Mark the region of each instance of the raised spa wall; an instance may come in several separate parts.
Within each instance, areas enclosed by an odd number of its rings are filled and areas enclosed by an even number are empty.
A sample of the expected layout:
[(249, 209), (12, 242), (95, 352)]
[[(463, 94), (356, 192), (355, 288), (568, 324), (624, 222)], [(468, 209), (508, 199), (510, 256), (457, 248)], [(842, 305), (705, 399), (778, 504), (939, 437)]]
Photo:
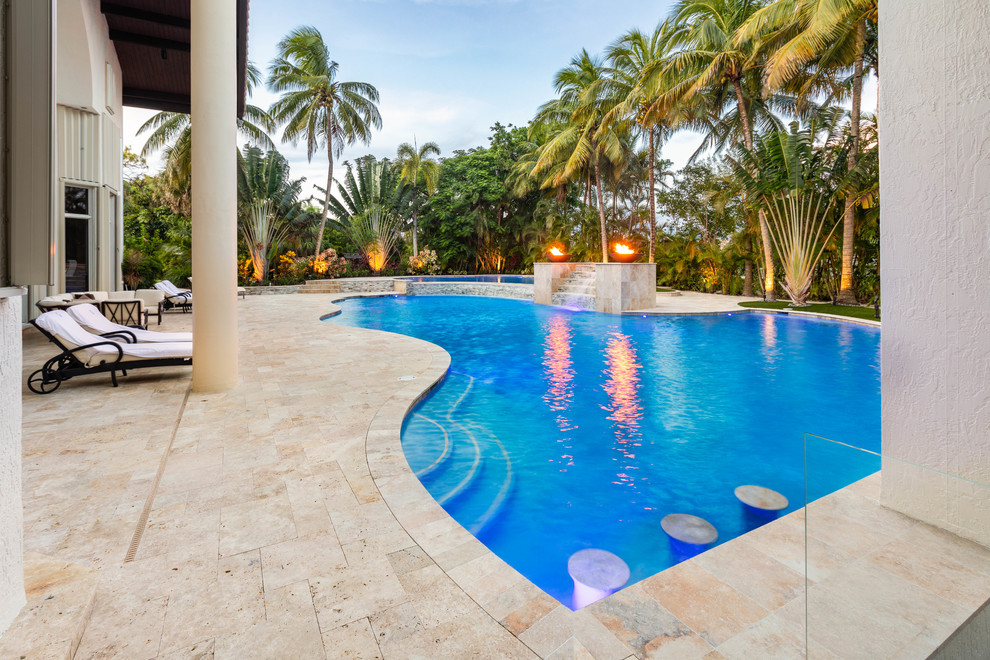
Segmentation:
[(599, 312), (616, 314), (634, 310), (649, 309), (656, 306), (656, 263), (599, 263), (589, 264), (541, 262), (534, 264), (534, 301), (539, 304), (553, 304), (553, 295), (579, 267), (594, 266), (595, 272), (594, 309)]

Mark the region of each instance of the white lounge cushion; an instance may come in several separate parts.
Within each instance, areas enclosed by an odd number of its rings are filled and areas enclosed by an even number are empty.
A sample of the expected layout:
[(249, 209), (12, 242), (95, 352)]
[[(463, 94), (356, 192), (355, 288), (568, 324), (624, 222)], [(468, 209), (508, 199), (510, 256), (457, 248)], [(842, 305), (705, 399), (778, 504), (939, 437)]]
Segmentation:
[(91, 305), (77, 305), (69, 308), (67, 312), (78, 324), (101, 334), (119, 331), (125, 331), (133, 334), (137, 342), (148, 343), (192, 342), (192, 333), (172, 333), (149, 331), (136, 328), (132, 328), (114, 323), (108, 320), (95, 306)]
[(164, 293), (169, 299), (183, 299), (187, 301), (192, 301), (192, 294), (188, 291), (180, 289), (168, 280), (164, 280), (155, 284), (154, 287)]
[(165, 299), (165, 293), (156, 289), (139, 289), (133, 292), (135, 298), (143, 300), (146, 308), (154, 308)]
[(134, 291), (126, 291), (112, 291), (107, 294), (109, 300), (133, 300), (136, 296)]
[[(90, 333), (80, 326), (65, 310), (53, 310), (38, 317), (35, 321), (42, 328), (59, 339), (67, 348), (71, 349), (99, 342), (105, 342), (109, 340)], [(123, 362), (153, 359), (178, 358), (192, 358), (192, 342), (151, 343), (129, 344), (118, 342), (111, 342), (120, 347), (123, 354)], [(87, 366), (95, 366), (108, 361), (114, 361), (118, 353), (117, 349), (109, 344), (81, 350), (74, 354)]]

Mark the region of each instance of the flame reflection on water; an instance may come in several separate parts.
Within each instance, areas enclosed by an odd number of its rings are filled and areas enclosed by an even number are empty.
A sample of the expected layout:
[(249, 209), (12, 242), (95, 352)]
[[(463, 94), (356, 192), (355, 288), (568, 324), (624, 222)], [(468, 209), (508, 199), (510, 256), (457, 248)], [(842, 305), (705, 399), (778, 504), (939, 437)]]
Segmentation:
[(565, 451), (560, 458), (560, 462), (565, 466), (574, 466), (570, 433), (578, 427), (565, 415), (573, 401), (575, 374), (572, 357), (573, 339), (567, 316), (553, 316), (546, 326), (543, 363), (547, 388), (543, 396), (544, 401), (551, 411), (556, 412), (555, 421), (563, 435), (559, 442)]
[(603, 406), (604, 410), (610, 413), (607, 418), (612, 421), (616, 440), (616, 449), (621, 458), (615, 457), (622, 465), (616, 476), (619, 481), (613, 482), (619, 485), (634, 486), (636, 479), (630, 474), (640, 468), (636, 464), (636, 448), (641, 447), (642, 433), (640, 428), (644, 411), (638, 392), (641, 385), (639, 373), (642, 368), (629, 336), (613, 330), (607, 342), (605, 351), (606, 363), (604, 389), (609, 398), (609, 406)]

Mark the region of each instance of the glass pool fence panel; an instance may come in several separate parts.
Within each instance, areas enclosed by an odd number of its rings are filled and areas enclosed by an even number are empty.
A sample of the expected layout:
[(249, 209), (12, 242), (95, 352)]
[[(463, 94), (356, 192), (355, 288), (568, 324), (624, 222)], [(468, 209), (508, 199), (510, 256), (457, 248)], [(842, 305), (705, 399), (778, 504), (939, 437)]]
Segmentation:
[(951, 469), (977, 478), (969, 478), (898, 459), (811, 434), (805, 434), (806, 509), (795, 513), (804, 526), (805, 596), (790, 605), (803, 605), (804, 612), (782, 608), (778, 614), (791, 631), (803, 617), (803, 642), (808, 658), (842, 658), (846, 659), (990, 657), (986, 630), (990, 624), (990, 486), (984, 477), (989, 466), (984, 463)]

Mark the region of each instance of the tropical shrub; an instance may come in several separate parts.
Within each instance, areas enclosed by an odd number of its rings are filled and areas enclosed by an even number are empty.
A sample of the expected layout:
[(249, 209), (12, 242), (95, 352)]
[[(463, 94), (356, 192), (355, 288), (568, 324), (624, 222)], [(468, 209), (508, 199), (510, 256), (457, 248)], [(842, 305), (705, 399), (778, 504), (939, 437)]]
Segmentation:
[(416, 274), (435, 275), (441, 272), (438, 256), (436, 252), (425, 245), (418, 255), (409, 257), (409, 273)]

